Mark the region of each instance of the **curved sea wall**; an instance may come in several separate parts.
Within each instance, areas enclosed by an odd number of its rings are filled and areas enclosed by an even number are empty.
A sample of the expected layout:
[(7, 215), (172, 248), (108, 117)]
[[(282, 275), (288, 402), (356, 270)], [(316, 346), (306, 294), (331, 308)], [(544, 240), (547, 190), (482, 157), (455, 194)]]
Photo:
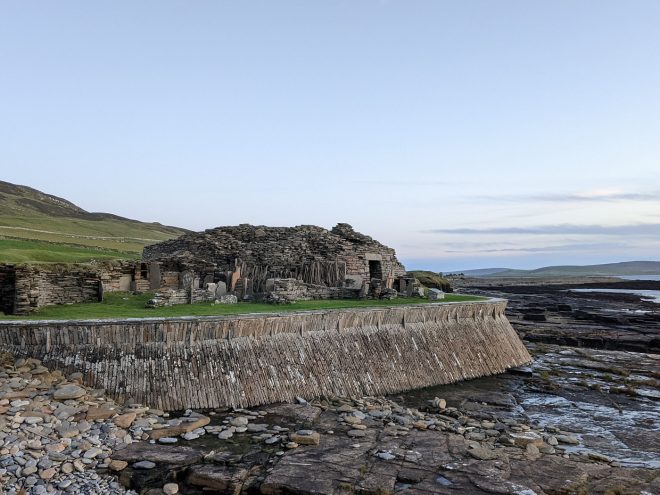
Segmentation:
[(489, 300), (469, 303), (424, 304), (378, 308), (347, 309), (209, 317), (75, 321), (0, 321), (0, 348), (22, 356), (40, 358), (47, 367), (62, 369), (66, 373), (82, 371), (86, 385), (104, 389), (118, 400), (131, 400), (164, 410), (177, 410), (189, 408), (243, 407), (292, 400), (296, 397), (380, 395), (500, 373), (508, 368), (528, 363), (531, 357), (504, 315), (506, 300)]

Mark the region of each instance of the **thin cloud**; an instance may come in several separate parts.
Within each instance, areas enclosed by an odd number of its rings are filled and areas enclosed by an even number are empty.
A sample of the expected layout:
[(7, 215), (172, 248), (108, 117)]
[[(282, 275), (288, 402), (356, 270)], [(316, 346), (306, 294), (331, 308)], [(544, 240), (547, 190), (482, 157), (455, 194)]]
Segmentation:
[[(570, 244), (550, 246), (536, 247), (508, 248), (494, 248), (470, 250), (469, 253), (549, 253), (589, 251), (589, 252), (615, 248), (617, 249), (629, 247), (627, 245), (619, 244), (598, 243), (594, 244)], [(465, 250), (444, 250), (448, 253), (465, 253)]]
[(486, 234), (493, 235), (525, 235), (627, 235), (650, 236), (660, 236), (660, 223), (652, 224), (634, 224), (613, 226), (597, 225), (575, 225), (571, 224), (549, 225), (526, 227), (509, 227), (475, 228), (437, 229), (426, 230), (422, 233), (441, 234), (445, 234), (482, 235)]
[(613, 202), (624, 201), (660, 201), (660, 192), (639, 193), (637, 192), (611, 192), (606, 191), (602, 192), (577, 193), (557, 194), (519, 195), (487, 196), (482, 196), (482, 199), (494, 201), (515, 202), (528, 202), (532, 201), (541, 202), (564, 203), (586, 202), (591, 203)]

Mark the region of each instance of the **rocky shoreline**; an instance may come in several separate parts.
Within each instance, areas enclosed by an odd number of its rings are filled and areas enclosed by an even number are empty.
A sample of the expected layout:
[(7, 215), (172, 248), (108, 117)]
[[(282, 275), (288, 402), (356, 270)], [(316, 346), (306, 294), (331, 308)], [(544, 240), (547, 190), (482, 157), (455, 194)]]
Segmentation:
[[(660, 290), (660, 281), (604, 281), (597, 283), (577, 283), (573, 280), (553, 280), (551, 284), (540, 281), (530, 286), (520, 279), (501, 280), (471, 279), (461, 281), (460, 293), (500, 297), (508, 300), (506, 316), (524, 340), (529, 341), (581, 347), (641, 352), (660, 353), (660, 305), (635, 294), (602, 292), (597, 289), (640, 290)], [(589, 289), (595, 292), (575, 292), (575, 290)]]
[[(7, 494), (82, 493), (146, 493), (150, 494), (253, 493), (274, 494), (395, 493), (516, 493), (523, 494), (580, 493), (616, 493), (606, 491), (622, 485), (636, 493), (657, 493), (660, 489), (659, 471), (643, 460), (660, 453), (648, 452), (632, 463), (623, 461), (570, 424), (544, 422), (537, 409), (548, 405), (525, 403), (531, 392), (549, 396), (599, 394), (592, 383), (572, 383), (566, 364), (554, 365), (565, 358), (592, 370), (595, 381), (602, 358), (559, 347), (538, 350), (534, 368), (451, 386), (438, 387), (387, 398), (367, 397), (361, 399), (323, 398), (312, 403), (278, 404), (255, 410), (219, 410), (171, 415), (136, 404), (117, 405), (100, 391), (81, 386), (79, 376), (64, 377), (41, 366), (37, 360), (16, 360), (4, 354), (0, 385), (0, 482)], [(660, 445), (657, 427), (660, 417), (654, 398), (618, 393), (615, 384), (611, 394), (622, 409), (632, 409), (648, 420), (643, 435), (651, 445)], [(657, 386), (656, 371), (637, 381), (640, 392)], [(641, 358), (633, 353), (618, 353), (621, 370)], [(639, 398), (647, 402), (646, 410), (635, 405)]]

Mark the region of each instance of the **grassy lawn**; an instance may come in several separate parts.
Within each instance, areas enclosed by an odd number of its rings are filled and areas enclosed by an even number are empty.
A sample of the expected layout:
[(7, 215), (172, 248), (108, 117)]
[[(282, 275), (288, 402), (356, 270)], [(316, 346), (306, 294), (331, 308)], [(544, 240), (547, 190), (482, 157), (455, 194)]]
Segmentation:
[(98, 248), (49, 243), (32, 240), (4, 239), (0, 238), (0, 263), (51, 263), (88, 262), (92, 260), (102, 260), (124, 258), (138, 259), (139, 253), (131, 253)]
[[(428, 303), (428, 300), (419, 298), (398, 298), (390, 301), (380, 300), (342, 300), (302, 301), (288, 305), (277, 305), (261, 303), (243, 303), (224, 305), (213, 305), (209, 303), (200, 303), (192, 305), (181, 305), (151, 309), (145, 308), (146, 302), (151, 298), (152, 294), (131, 295), (126, 293), (107, 293), (103, 303), (87, 303), (47, 307), (27, 317), (9, 316), (0, 316), (0, 319), (93, 319), (97, 318), (152, 317), (206, 316), (248, 313), (278, 312), (323, 309), (370, 307), (383, 307), (410, 304)], [(451, 294), (447, 294), (444, 302), (460, 302), (481, 300), (486, 299), (481, 297)]]

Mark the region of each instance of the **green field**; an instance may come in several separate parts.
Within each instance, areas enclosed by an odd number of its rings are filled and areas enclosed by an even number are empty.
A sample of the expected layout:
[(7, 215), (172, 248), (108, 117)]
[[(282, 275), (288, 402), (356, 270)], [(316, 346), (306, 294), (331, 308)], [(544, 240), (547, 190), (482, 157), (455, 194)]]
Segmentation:
[[(117, 257), (113, 252), (128, 253), (141, 253), (144, 246), (182, 235), (186, 230), (154, 223), (142, 222), (105, 213), (90, 213), (63, 198), (59, 198), (28, 187), (0, 181), (0, 238), (42, 242), (47, 245), (61, 244), (65, 247), (50, 249), (58, 252), (54, 260), (44, 259), (43, 250), (27, 244), (23, 245), (0, 245), (0, 261), (31, 262), (76, 262), (82, 259), (97, 259), (98, 256), (90, 258), (78, 249), (82, 248), (99, 249), (106, 253), (102, 258)], [(12, 249), (11, 253), (4, 253), (4, 249)], [(38, 254), (38, 260), (31, 257)]]
[(75, 262), (80, 263), (95, 260), (124, 259), (139, 259), (139, 253), (133, 252), (123, 252), (98, 248), (59, 244), (29, 240), (7, 239), (0, 238), (0, 263), (64, 263)]
[(72, 243), (77, 245), (124, 251), (140, 252), (145, 245), (156, 243), (183, 234), (182, 230), (164, 232), (158, 228), (131, 221), (121, 221), (113, 219), (87, 220), (73, 218), (59, 217), (52, 218), (35, 216), (13, 217), (0, 214), (0, 235), (15, 238), (30, 239), (55, 243)]
[[(327, 300), (303, 301), (285, 305), (276, 305), (264, 303), (242, 303), (225, 305), (221, 304), (201, 303), (190, 305), (181, 305), (151, 309), (145, 307), (147, 301), (153, 296), (149, 293), (134, 295), (123, 293), (107, 293), (103, 303), (86, 303), (48, 307), (27, 317), (11, 316), (0, 316), (0, 319), (78, 319), (119, 318), (128, 317), (135, 318), (158, 317), (203, 316), (242, 314), (249, 313), (281, 312), (346, 308), (373, 307), (383, 307), (407, 304), (421, 304), (428, 303), (428, 299), (414, 298), (398, 298), (390, 301), (384, 300)], [(444, 302), (461, 302), (481, 300), (486, 299), (480, 297), (451, 294), (447, 294)]]

